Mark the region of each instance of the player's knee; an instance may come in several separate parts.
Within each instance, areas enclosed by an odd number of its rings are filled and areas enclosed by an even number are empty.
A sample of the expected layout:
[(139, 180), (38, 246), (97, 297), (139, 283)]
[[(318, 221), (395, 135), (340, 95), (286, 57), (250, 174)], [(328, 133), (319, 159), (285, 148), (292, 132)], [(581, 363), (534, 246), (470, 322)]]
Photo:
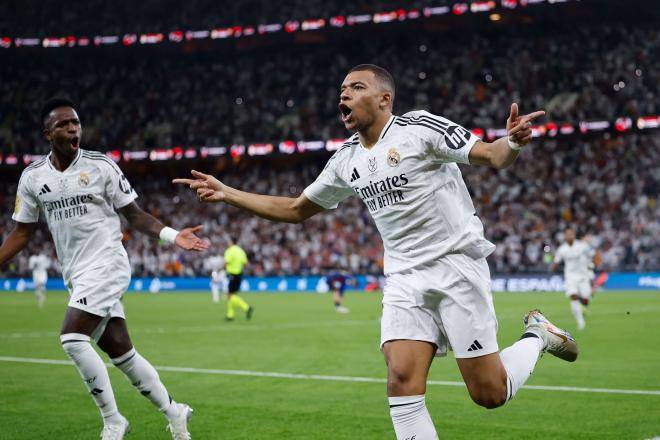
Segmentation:
[(390, 366), (388, 369), (388, 380), (387, 385), (388, 395), (392, 396), (409, 395), (425, 394), (425, 377), (422, 381), (418, 380), (412, 372), (402, 368), (398, 368)]
[(72, 333), (68, 333), (60, 335), (60, 339), (64, 352), (73, 360), (74, 360), (90, 347), (90, 337), (86, 335), (82, 334)]
[(507, 390), (505, 382), (501, 384), (494, 382), (492, 383), (483, 383), (474, 389), (470, 389), (470, 395), (473, 401), (478, 405), (488, 409), (493, 409), (501, 406), (505, 404), (507, 399)]

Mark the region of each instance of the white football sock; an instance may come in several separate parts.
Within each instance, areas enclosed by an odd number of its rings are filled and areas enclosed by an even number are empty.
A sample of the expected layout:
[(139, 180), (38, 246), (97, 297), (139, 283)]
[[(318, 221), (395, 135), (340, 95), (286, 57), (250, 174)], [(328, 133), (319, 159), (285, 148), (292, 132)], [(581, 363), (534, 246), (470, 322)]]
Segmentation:
[(436, 431), (425, 404), (425, 395), (415, 395), (413, 396), (389, 397), (390, 413), (396, 434), (397, 440), (409, 440), (413, 438), (416, 440), (437, 440), (438, 438)]
[(220, 301), (220, 294), (218, 286), (217, 286), (214, 284), (211, 285), (212, 295), (212, 302), (215, 303), (219, 303)]
[(38, 305), (41, 309), (42, 308), (45, 302), (46, 298), (45, 293), (45, 289), (41, 288), (42, 287), (37, 287), (36, 289), (35, 287), (35, 292), (37, 299)]
[(76, 366), (85, 384), (106, 422), (114, 423), (120, 418), (117, 408), (107, 369), (103, 361), (99, 355), (92, 347), (90, 343), (90, 337), (84, 334), (68, 333), (60, 336), (63, 349)]
[(169, 418), (174, 415), (168, 412), (172, 406), (173, 402), (154, 367), (133, 348), (125, 354), (116, 358), (111, 359), (112, 363), (125, 374), (132, 384), (144, 396), (148, 399), (162, 412)]
[(578, 329), (581, 329), (585, 327), (585, 323), (583, 315), (582, 306), (581, 302), (578, 300), (571, 300), (571, 309), (572, 313), (576, 320)]
[(539, 337), (534, 336), (530, 333), (526, 333), (522, 338), (511, 346), (505, 349), (500, 352), (500, 357), (507, 373), (507, 401), (511, 400), (517, 392), (524, 384), (531, 374), (539, 357), (541, 351), (543, 347), (543, 342)]

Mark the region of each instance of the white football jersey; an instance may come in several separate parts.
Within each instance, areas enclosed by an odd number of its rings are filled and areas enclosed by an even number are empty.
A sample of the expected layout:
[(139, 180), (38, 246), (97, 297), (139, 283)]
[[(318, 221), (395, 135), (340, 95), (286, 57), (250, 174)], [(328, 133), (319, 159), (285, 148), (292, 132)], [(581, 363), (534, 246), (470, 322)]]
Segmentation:
[(316, 181), (303, 190), (308, 199), (327, 209), (336, 208), (339, 202), (350, 196), (359, 196), (367, 207), (382, 237), (385, 251), (385, 274), (399, 272), (426, 263), (448, 253), (461, 252), (475, 257), (486, 257), (496, 247), (484, 238), (482, 224), (477, 216), (470, 196), (456, 163), (469, 163), (468, 156), (472, 147), (479, 139), (468, 130), (444, 118), (422, 111), (414, 111), (401, 116), (392, 116), (384, 128), (377, 143), (369, 150), (361, 146), (357, 132), (333, 155)]
[(554, 263), (564, 263), (564, 272), (565, 278), (578, 278), (588, 276), (590, 269), (589, 267), (593, 257), (594, 253), (593, 249), (583, 241), (575, 239), (571, 245), (565, 242), (558, 248), (554, 258)]
[(28, 261), (29, 268), (34, 272), (38, 272), (42, 273), (47, 271), (50, 266), (50, 259), (44, 254), (31, 255)]
[(13, 220), (25, 223), (37, 223), (40, 214), (46, 221), (54, 241), (64, 280), (67, 286), (72, 279), (89, 270), (104, 266), (112, 259), (128, 259), (121, 241), (120, 219), (116, 210), (130, 204), (137, 196), (118, 166), (102, 153), (79, 149), (77, 156), (68, 168), (62, 172), (55, 169), (50, 162), (50, 154), (45, 158), (30, 165), (23, 171), (18, 186)]

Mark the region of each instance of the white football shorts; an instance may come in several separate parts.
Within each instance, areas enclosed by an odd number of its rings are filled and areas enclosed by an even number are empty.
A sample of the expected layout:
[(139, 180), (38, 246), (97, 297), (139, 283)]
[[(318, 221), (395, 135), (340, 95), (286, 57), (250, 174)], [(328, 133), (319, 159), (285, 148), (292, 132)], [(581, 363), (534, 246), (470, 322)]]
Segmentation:
[(588, 275), (577, 277), (565, 277), (565, 293), (568, 298), (572, 295), (577, 295), (584, 299), (590, 299), (592, 291), (591, 290), (591, 283)]
[(381, 350), (386, 342), (394, 340), (417, 340), (431, 342), (437, 346), (436, 356), (445, 356), (448, 350), (453, 350), (455, 358), (472, 358), (498, 352), (497, 333), (498, 326), (490, 288), (490, 272), (485, 258), (472, 258), (459, 253), (446, 255), (434, 261), (405, 271), (392, 274), (387, 277), (383, 295), (383, 314), (381, 322)]
[(125, 318), (124, 310), (121, 299), (129, 285), (131, 277), (131, 269), (128, 260), (125, 256), (119, 256), (109, 261), (103, 266), (91, 269), (72, 279), (68, 287), (70, 295), (69, 307), (73, 307), (104, 318), (103, 330), (108, 319), (115, 317)]

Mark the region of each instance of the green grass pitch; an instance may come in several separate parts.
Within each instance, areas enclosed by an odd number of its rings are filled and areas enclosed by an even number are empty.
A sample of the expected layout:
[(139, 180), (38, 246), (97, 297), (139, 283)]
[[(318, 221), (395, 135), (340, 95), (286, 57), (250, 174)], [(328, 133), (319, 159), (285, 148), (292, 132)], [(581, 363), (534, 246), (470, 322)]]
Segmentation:
[[(211, 304), (210, 294), (192, 293), (161, 294), (129, 293), (125, 298), (129, 327), (136, 348), (157, 367), (186, 367), (192, 370), (160, 369), (161, 378), (175, 399), (190, 404), (195, 410), (190, 429), (194, 439), (394, 439), (383, 382), (350, 382), (347, 377), (384, 379), (385, 367), (379, 347), (380, 294), (348, 293), (345, 300), (352, 313), (340, 316), (333, 311), (330, 295), (304, 294), (244, 294), (244, 298), (256, 307), (253, 321), (222, 322), (224, 305)], [(501, 348), (509, 345), (521, 335), (521, 316), (530, 308), (539, 307), (557, 324), (575, 332), (581, 351), (579, 359), (571, 365), (546, 354), (539, 362), (527, 385), (652, 391), (646, 394), (524, 389), (503, 408), (488, 411), (473, 404), (463, 386), (429, 385), (426, 402), (442, 439), (647, 439), (660, 435), (660, 292), (603, 292), (596, 295), (584, 332), (575, 331), (567, 300), (559, 293), (494, 294), (500, 327), (499, 338)], [(101, 429), (101, 420), (75, 369), (68, 365), (9, 361), (12, 357), (67, 361), (59, 343), (58, 332), (68, 295), (50, 291), (45, 309), (38, 309), (32, 293), (0, 293), (0, 439), (96, 439)], [(119, 408), (133, 425), (129, 440), (169, 438), (164, 417), (139, 395), (116, 368), (109, 368)], [(429, 378), (436, 381), (461, 381), (452, 356), (434, 361)], [(272, 377), (247, 372), (332, 376), (342, 376), (333, 380), (304, 377)]]

